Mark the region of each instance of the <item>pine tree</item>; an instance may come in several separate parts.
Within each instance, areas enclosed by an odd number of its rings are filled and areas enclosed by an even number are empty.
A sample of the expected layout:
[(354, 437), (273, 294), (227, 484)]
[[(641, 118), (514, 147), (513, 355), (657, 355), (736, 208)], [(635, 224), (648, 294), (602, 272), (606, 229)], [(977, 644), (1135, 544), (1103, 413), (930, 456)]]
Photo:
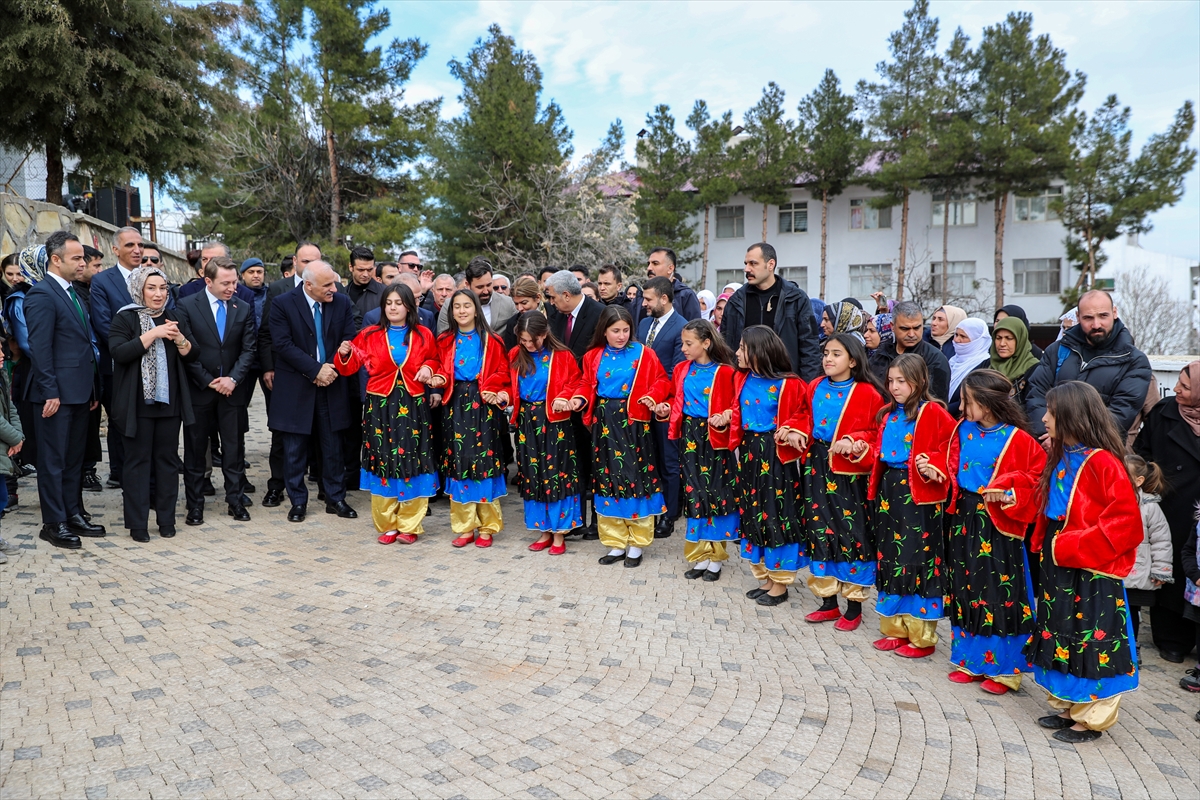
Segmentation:
[(1013, 12), (1001, 23), (985, 28), (976, 56), (977, 79), (973, 88), (973, 127), (978, 149), (978, 172), (981, 195), (993, 201), (995, 228), (994, 262), (995, 304), (997, 308), (1004, 304), (1003, 246), (1009, 194), (1033, 194), (1045, 189), (1053, 177), (1064, 174), (1071, 154), (1071, 137), (1080, 119), (1075, 107), (1083, 92), (1085, 77), (1079, 72), (1073, 74), (1065, 67), (1066, 53), (1054, 47), (1048, 35), (1032, 36), (1032, 15)]
[(711, 118), (705, 101), (697, 100), (686, 124), (694, 135), (689, 173), (692, 184), (697, 190), (697, 202), (703, 206), (704, 216), (702, 262), (699, 286), (703, 288), (707, 283), (709, 249), (710, 211), (713, 206), (725, 203), (737, 191), (737, 185), (731, 173), (733, 166), (728, 146), (733, 135), (732, 111), (726, 111), (718, 118)]
[(937, 53), (938, 20), (928, 15), (928, 0), (914, 0), (914, 5), (905, 14), (905, 21), (900, 30), (893, 32), (889, 38), (890, 62), (880, 62), (876, 69), (882, 81), (878, 83), (858, 82), (859, 105), (866, 111), (870, 130), (877, 139), (881, 160), (878, 172), (868, 178), (868, 185), (883, 192), (883, 196), (872, 200), (871, 205), (879, 209), (901, 205), (900, 240), (896, 296), (903, 299), (905, 287), (910, 196), (929, 172), (930, 119), (933, 112), (940, 60)]
[(767, 240), (768, 206), (784, 204), (790, 200), (790, 188), (795, 184), (799, 154), (795, 122), (786, 118), (784, 90), (773, 81), (764, 88), (762, 97), (745, 115), (745, 133), (748, 137), (741, 145), (739, 157), (740, 186), (752, 200), (762, 204), (762, 242)]
[(821, 198), (821, 234), (820, 299), (825, 299), (827, 270), (827, 214), (829, 200), (841, 194), (855, 175), (865, 153), (862, 122), (854, 116), (855, 102), (853, 97), (842, 93), (839, 80), (833, 70), (827, 69), (818, 87), (800, 102), (798, 109), (799, 172), (813, 196)]
[(638, 221), (638, 243), (647, 251), (656, 247), (668, 247), (676, 252), (679, 266), (692, 262), (697, 257), (691, 250), (699, 240), (690, 219), (697, 208), (697, 197), (685, 190), (690, 175), (689, 166), (692, 154), (692, 147), (676, 130), (676, 121), (667, 105), (659, 105), (646, 119), (646, 133), (636, 144), (637, 172), (639, 187), (636, 206)]

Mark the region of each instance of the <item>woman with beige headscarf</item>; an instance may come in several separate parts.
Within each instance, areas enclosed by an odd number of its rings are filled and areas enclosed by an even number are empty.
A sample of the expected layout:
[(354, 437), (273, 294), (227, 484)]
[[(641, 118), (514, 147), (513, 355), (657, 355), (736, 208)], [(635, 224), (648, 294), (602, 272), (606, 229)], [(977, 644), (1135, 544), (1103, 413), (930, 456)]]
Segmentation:
[(955, 353), (954, 335), (958, 327), (969, 315), (961, 308), (949, 305), (943, 305), (936, 310), (930, 319), (930, 326), (925, 338), (940, 348), (948, 360), (953, 357)]

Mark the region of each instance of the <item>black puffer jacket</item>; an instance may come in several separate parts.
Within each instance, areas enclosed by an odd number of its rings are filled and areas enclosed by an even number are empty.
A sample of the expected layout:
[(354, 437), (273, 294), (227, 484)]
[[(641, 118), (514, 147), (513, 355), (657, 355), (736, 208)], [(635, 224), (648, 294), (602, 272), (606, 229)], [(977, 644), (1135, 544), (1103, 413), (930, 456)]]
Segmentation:
[[(1133, 336), (1118, 318), (1112, 332), (1104, 342), (1094, 346), (1087, 340), (1080, 325), (1073, 326), (1063, 337), (1045, 350), (1041, 362), (1030, 377), (1026, 408), (1031, 428), (1037, 437), (1046, 432), (1042, 419), (1046, 409), (1045, 395), (1053, 386), (1076, 380), (1087, 383), (1097, 390), (1112, 414), (1119, 431), (1123, 434), (1131, 429), (1144, 405), (1152, 376), (1149, 358), (1134, 346)], [(1067, 351), (1059, 358), (1063, 347)]]
[[(807, 382), (822, 374), (822, 353), (818, 343), (816, 322), (808, 295), (794, 283), (778, 277), (783, 283), (780, 296), (780, 304), (774, 319), (774, 329), (787, 349), (795, 372)], [(729, 300), (724, 310), (721, 332), (726, 343), (735, 351), (740, 345), (744, 327), (747, 290), (744, 286), (737, 290)]]

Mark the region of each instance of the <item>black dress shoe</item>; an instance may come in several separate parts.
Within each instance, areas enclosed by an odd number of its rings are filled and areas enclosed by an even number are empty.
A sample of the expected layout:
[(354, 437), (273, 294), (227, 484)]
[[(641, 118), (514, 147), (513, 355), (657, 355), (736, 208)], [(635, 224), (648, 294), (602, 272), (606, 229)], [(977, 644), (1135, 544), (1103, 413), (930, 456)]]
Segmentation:
[(787, 590), (779, 596), (773, 596), (765, 592), (756, 599), (756, 603), (765, 606), (774, 606), (779, 605), (785, 602), (790, 598)]
[(690, 580), (694, 580), (702, 577), (708, 570), (706, 569), (688, 569), (684, 574), (685, 579)]
[(335, 514), (342, 518), (354, 519), (358, 516), (355, 510), (351, 507), (344, 500), (336, 503), (326, 503), (326, 514)]
[(140, 543), (148, 543), (150, 540), (147, 529), (130, 529), (130, 535), (133, 540)]
[(257, 491), (255, 485), (247, 481), (244, 481), (243, 486), (243, 492), (248, 493), (253, 493)]
[(317, 498), (319, 502), (324, 502), (327, 500), (325, 491), (322, 489), (318, 490)]
[(239, 504), (229, 504), (228, 511), (229, 516), (233, 517), (235, 521), (243, 522), (250, 521), (250, 516), (243, 505)]
[(585, 527), (585, 531), (582, 537), (582, 540), (591, 541), (599, 540), (599, 535), (597, 526), (595, 522)]
[(293, 505), (290, 510), (287, 518), (289, 522), (301, 522), (305, 520), (307, 509), (306, 503), (301, 505)]
[(67, 519), (66, 524), (71, 531), (78, 536), (83, 537), (100, 538), (106, 536), (106, 529), (101, 525), (94, 524), (85, 519), (82, 515), (78, 514)]
[(271, 490), (269, 489), (264, 496), (262, 503), (262, 507), (277, 507), (281, 505), (282, 501), (282, 493), (276, 490)]
[(253, 505), (252, 499), (248, 494), (242, 493), (240, 500), (241, 505), (249, 507)]
[(639, 555), (640, 556), (634, 557), (626, 557), (624, 561), (624, 568), (635, 568), (639, 566), (642, 562), (643, 557)]
[(78, 549), (82, 547), (79, 537), (69, 529), (65, 523), (54, 525), (48, 524), (43, 526), (38, 537), (54, 546), (69, 549)]
[(203, 524), (204, 520), (203, 507), (189, 509), (184, 523), (189, 526), (198, 526)]
[(202, 486), (202, 495), (207, 497), (216, 495), (216, 490), (211, 480), (205, 480)]
[(564, 535), (564, 538), (568, 538), (583, 537), (587, 532), (586, 526), (579, 526), (572, 529)]
[(176, 528), (172, 526), (173, 527), (159, 527), (159, 534), (161, 538), (174, 538), (177, 533)]
[(617, 555), (606, 555), (599, 558), (599, 563), (603, 565), (610, 565), (624, 560), (626, 557), (624, 553)]
[(1073, 720), (1068, 718), (1064, 718), (1058, 715), (1043, 716), (1037, 720), (1037, 724), (1044, 728), (1052, 730), (1059, 730), (1071, 727), (1075, 724)]
[(668, 519), (664, 517), (660, 517), (661, 522), (655, 524), (654, 538), (668, 538), (674, 533), (674, 520)]
[(103, 487), (94, 469), (86, 472), (83, 477), (82, 487), (83, 491), (98, 493), (103, 491)]
[(118, 489), (122, 488), (120, 479), (115, 478), (110, 475), (105, 484), (105, 487), (109, 489)]
[(1074, 730), (1072, 727), (1054, 732), (1053, 738), (1067, 743), (1074, 744), (1084, 743), (1096, 740), (1102, 736), (1102, 732), (1088, 729), (1082, 730)]
[(721, 571), (704, 570), (705, 573), (702, 579), (706, 582), (715, 582), (720, 579)]
[(1183, 663), (1186, 657), (1184, 653), (1169, 650), (1159, 649), (1160, 657), (1167, 661), (1174, 663)]

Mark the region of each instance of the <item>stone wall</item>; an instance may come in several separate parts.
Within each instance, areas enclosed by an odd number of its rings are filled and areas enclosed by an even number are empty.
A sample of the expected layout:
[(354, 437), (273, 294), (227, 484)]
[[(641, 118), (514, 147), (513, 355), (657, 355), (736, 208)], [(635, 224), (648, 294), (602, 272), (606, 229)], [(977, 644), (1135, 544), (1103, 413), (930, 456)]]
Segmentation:
[[(73, 213), (64, 207), (37, 201), (10, 194), (0, 193), (0, 258), (30, 245), (43, 242), (53, 232), (64, 229), (72, 232), (83, 242), (96, 248), (104, 254), (106, 268), (116, 263), (113, 247), (117, 227), (82, 213)], [(173, 281), (183, 283), (194, 277), (184, 256), (172, 250), (162, 250), (164, 270)]]

